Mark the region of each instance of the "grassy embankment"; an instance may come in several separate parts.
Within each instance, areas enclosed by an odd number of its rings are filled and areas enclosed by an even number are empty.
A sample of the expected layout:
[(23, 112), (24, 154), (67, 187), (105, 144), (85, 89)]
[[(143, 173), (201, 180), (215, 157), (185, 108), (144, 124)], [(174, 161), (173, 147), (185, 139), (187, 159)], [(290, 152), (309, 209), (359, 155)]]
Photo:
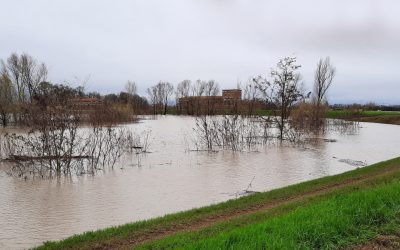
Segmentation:
[(385, 123), (386, 124), (395, 124), (400, 125), (400, 112), (398, 111), (362, 111), (356, 112), (358, 111), (344, 110), (329, 110), (327, 113), (327, 118), (344, 119), (357, 121), (364, 122)]
[[(356, 111), (348, 109), (334, 110), (330, 109), (326, 114), (326, 118), (351, 120), (355, 121), (366, 122), (382, 123), (389, 124), (395, 124), (400, 125), (400, 111)], [(257, 110), (255, 115), (260, 115), (267, 116), (273, 113), (269, 110)]]
[[(334, 110), (330, 109), (326, 114), (326, 118), (339, 119), (343, 119), (364, 122), (369, 122), (391, 124), (395, 124), (400, 125), (400, 111), (356, 111), (348, 109)], [(253, 114), (263, 116), (268, 116), (273, 115), (273, 112), (270, 110), (255, 110)], [(170, 108), (167, 114), (174, 115), (178, 114), (175, 108)], [(229, 115), (229, 112), (225, 113)]]
[(343, 248), (367, 242), (379, 235), (398, 235), (400, 231), (400, 157), (367, 167), (337, 175), (310, 181), (271, 191), (244, 197), (219, 204), (144, 221), (75, 236), (59, 242), (48, 242), (38, 249), (89, 249), (98, 248), (102, 249), (115, 248), (168, 249), (174, 248), (195, 249), (281, 249)]

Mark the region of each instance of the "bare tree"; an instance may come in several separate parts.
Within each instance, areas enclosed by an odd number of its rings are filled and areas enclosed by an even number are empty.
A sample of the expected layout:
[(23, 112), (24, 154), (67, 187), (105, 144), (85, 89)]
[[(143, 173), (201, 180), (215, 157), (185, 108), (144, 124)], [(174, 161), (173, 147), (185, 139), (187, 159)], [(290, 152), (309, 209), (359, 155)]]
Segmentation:
[(167, 112), (167, 110), (169, 99), (173, 93), (174, 88), (172, 84), (168, 82), (164, 82), (160, 81), (158, 84), (147, 89), (147, 93), (153, 106), (155, 115), (158, 111), (159, 112), (165, 115)]
[(162, 98), (163, 99), (164, 109), (164, 113), (162, 114), (166, 115), (167, 111), (167, 110), (169, 99), (173, 93), (173, 91), (174, 89), (172, 84), (168, 82), (161, 82), (158, 84), (160, 89)]
[(136, 112), (137, 106), (135, 102), (135, 96), (137, 93), (137, 87), (135, 82), (133, 81), (128, 80), (126, 84), (125, 85), (125, 90), (127, 94), (127, 103), (133, 110), (133, 112)]
[(311, 122), (312, 127), (315, 129), (315, 132), (319, 132), (323, 128), (324, 120), (324, 114), (326, 109), (326, 105), (325, 105), (327, 101), (326, 94), (332, 83), (336, 72), (336, 70), (330, 61), (329, 56), (324, 59), (320, 59), (318, 63), (315, 71), (314, 82), (314, 89), (312, 97), (313, 107), (312, 117)]
[[(212, 80), (210, 80), (206, 82), (204, 80), (204, 92), (205, 96), (211, 97), (212, 96), (216, 96), (219, 94), (220, 90), (219, 85), (216, 81)], [(206, 114), (207, 114), (211, 115), (216, 113), (216, 104), (215, 100), (211, 99), (212, 98), (207, 98), (207, 107)], [(198, 108), (200, 108), (200, 105), (198, 105)]]
[(132, 96), (137, 94), (137, 86), (135, 82), (130, 80), (129, 79), (125, 85), (125, 90), (128, 94), (132, 95)]
[[(178, 84), (177, 87), (175, 94), (176, 98), (176, 102), (178, 111), (180, 114), (182, 111), (182, 105), (180, 101), (180, 98), (187, 97), (190, 95), (191, 85), (191, 81), (189, 80), (184, 80)], [(187, 106), (186, 109), (188, 108)]]
[(11, 114), (13, 110), (14, 101), (14, 97), (15, 91), (10, 79), (8, 77), (5, 71), (2, 70), (2, 72), (0, 72), (0, 121), (3, 126), (7, 126), (9, 122)]
[(199, 79), (193, 84), (192, 89), (192, 95), (195, 96), (203, 96), (205, 93), (206, 85), (208, 83)]
[(189, 80), (184, 80), (177, 85), (176, 94), (176, 98), (178, 99), (180, 98), (189, 96), (191, 88), (191, 81)]
[(218, 148), (230, 149), (233, 151), (238, 151), (243, 150), (246, 146), (249, 150), (257, 145), (265, 144), (269, 138), (269, 127), (265, 124), (241, 115), (236, 114), (234, 115), (215, 116), (203, 115), (196, 117), (196, 123), (193, 129), (195, 137), (194, 140), (197, 150), (205, 150), (212, 151)]
[(220, 90), (219, 85), (216, 81), (212, 80), (208, 80), (210, 81), (205, 82), (204, 87), (204, 94), (207, 96), (215, 96), (219, 94)]
[(276, 68), (271, 70), (271, 81), (261, 79), (257, 81), (260, 89), (264, 91), (268, 101), (275, 106), (275, 117), (277, 117), (276, 122), (279, 129), (279, 139), (283, 141), (283, 136), (287, 121), (290, 115), (293, 105), (303, 98), (304, 96), (301, 80), (301, 75), (297, 71), (301, 66), (296, 64), (296, 57), (285, 57), (279, 61)]
[[(14, 172), (19, 176), (23, 177), (29, 175), (38, 175), (43, 177), (63, 174), (68, 175), (75, 171), (79, 174), (89, 173), (94, 174), (96, 170), (104, 168), (105, 165), (113, 167), (115, 163), (121, 156), (127, 145), (127, 139), (129, 135), (124, 129), (118, 129), (111, 126), (104, 127), (99, 123), (91, 122), (93, 130), (79, 133), (79, 126), (83, 117), (84, 117), (74, 102), (69, 101), (68, 94), (60, 88), (54, 92), (49, 96), (42, 96), (47, 100), (44, 102), (36, 102), (27, 112), (25, 122), (31, 131), (20, 135), (12, 134), (5, 136), (7, 147), (5, 153), (5, 158), (12, 162)], [(96, 119), (102, 119), (97, 114)]]
[(253, 115), (254, 110), (254, 106), (257, 100), (261, 99), (261, 95), (262, 93), (259, 88), (259, 84), (258, 77), (251, 77), (247, 82), (247, 83), (244, 88), (243, 95), (243, 99), (247, 102), (248, 106), (248, 115)]
[(26, 114), (26, 109), (31, 108), (28, 104), (32, 102), (37, 94), (37, 91), (40, 83), (45, 81), (47, 77), (47, 69), (44, 63), (38, 63), (34, 58), (27, 54), (20, 55), (13, 53), (5, 62), (1, 60), (2, 70), (3, 74), (7, 75), (7, 77), (11, 82), (15, 91), (15, 95), (16, 97), (13, 104), (14, 114), (14, 118), (17, 122), (21, 122)]
[[(192, 86), (191, 88), (192, 96), (200, 97), (203, 96), (216, 96), (218, 95), (220, 91), (219, 84), (214, 80), (205, 81), (198, 79)], [(215, 110), (214, 105), (215, 107), (215, 100), (210, 99), (212, 98), (206, 98), (207, 102), (206, 104), (202, 103), (203, 98), (195, 98), (189, 101), (195, 114), (205, 113), (208, 114), (213, 114)], [(207, 110), (203, 112), (202, 107), (206, 106)]]
[(48, 72), (47, 69), (46, 65), (43, 63), (38, 63), (34, 58), (29, 55), (23, 53), (20, 57), (21, 70), (22, 76), (22, 81), (23, 85), (25, 85), (28, 90), (28, 93), (30, 101), (32, 101), (34, 96), (36, 93), (38, 87), (41, 82), (46, 80)]
[(20, 104), (21, 103), (25, 102), (26, 97), (25, 94), (25, 87), (22, 82), (21, 66), (20, 63), (19, 56), (15, 53), (13, 53), (7, 60), (7, 62), (2, 61), (2, 65), (5, 70), (6, 73), (12, 82), (16, 89), (17, 93), (17, 100)]
[(149, 101), (153, 108), (153, 114), (155, 115), (157, 111), (157, 107), (159, 96), (158, 98), (157, 90), (155, 86), (153, 86), (149, 88), (148, 87), (147, 92), (146, 90), (149, 100)]
[(326, 94), (332, 83), (336, 73), (336, 71), (335, 67), (331, 64), (329, 56), (324, 59), (320, 59), (317, 65), (314, 78), (314, 90), (312, 98), (314, 105), (315, 103), (318, 107), (325, 102), (326, 102)]
[(9, 77), (13, 84), (16, 88), (18, 100), (19, 103), (24, 103), (27, 101), (32, 101), (38, 87), (40, 83), (46, 80), (48, 72), (45, 63), (38, 63), (34, 58), (27, 54), (19, 55), (14, 53), (7, 59), (7, 63), (2, 62), (6, 70)]

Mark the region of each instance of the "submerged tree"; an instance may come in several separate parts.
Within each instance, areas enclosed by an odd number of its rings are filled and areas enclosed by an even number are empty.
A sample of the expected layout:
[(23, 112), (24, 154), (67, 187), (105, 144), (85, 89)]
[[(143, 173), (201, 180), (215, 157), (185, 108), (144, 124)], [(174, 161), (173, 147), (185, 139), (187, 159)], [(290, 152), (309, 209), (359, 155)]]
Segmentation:
[(314, 104), (318, 106), (322, 105), (326, 100), (326, 94), (332, 83), (336, 73), (336, 71), (335, 67), (331, 64), (329, 56), (324, 59), (320, 59), (317, 65), (317, 67), (315, 71), (314, 80), (314, 90), (312, 98)]
[[(182, 111), (182, 105), (180, 101), (181, 98), (187, 97), (190, 95), (191, 85), (192, 85), (190, 80), (184, 80), (178, 84), (175, 92), (176, 104), (177, 109), (178, 113), (181, 113)], [(188, 109), (188, 107), (185, 108)]]
[(172, 84), (168, 82), (160, 82), (159, 85), (160, 85), (159, 87), (161, 90), (162, 95), (163, 99), (164, 109), (164, 113), (162, 114), (166, 115), (167, 111), (168, 104), (169, 102), (169, 98), (172, 96), (174, 88)]
[(111, 99), (114, 99), (114, 103), (118, 101), (128, 105), (131, 108), (134, 115), (141, 114), (143, 114), (147, 109), (148, 104), (146, 99), (142, 97), (137, 94), (137, 84), (133, 81), (128, 81), (125, 86), (125, 92), (121, 92), (119, 96), (107, 96)]
[(256, 102), (262, 99), (262, 93), (259, 88), (259, 84), (258, 84), (260, 77), (251, 77), (253, 78), (249, 78), (249, 79), (244, 87), (243, 92), (243, 98), (245, 101), (248, 107), (247, 108), (247, 114), (251, 116), (254, 112)]
[(168, 82), (164, 82), (160, 81), (158, 84), (147, 89), (147, 93), (149, 97), (150, 101), (150, 102), (153, 106), (153, 110), (155, 115), (157, 112), (161, 113), (165, 115), (167, 113), (167, 109), (169, 101), (169, 99), (172, 95), (174, 89), (172, 84)]
[(324, 59), (320, 59), (318, 63), (315, 71), (314, 80), (314, 88), (312, 97), (312, 101), (314, 106), (313, 119), (313, 126), (318, 130), (322, 126), (324, 117), (326, 102), (327, 104), (327, 92), (330, 87), (332, 83), (336, 73), (336, 68), (331, 64), (329, 56)]
[(276, 68), (271, 70), (270, 77), (271, 75), (271, 80), (258, 78), (257, 82), (259, 89), (263, 91), (267, 99), (267, 102), (271, 103), (274, 107), (275, 118), (279, 131), (279, 139), (283, 140), (285, 128), (293, 106), (305, 96), (301, 80), (301, 75), (297, 71), (301, 66), (296, 63), (296, 57), (285, 57), (278, 62)]
[(2, 62), (4, 68), (13, 85), (15, 86), (17, 94), (17, 101), (20, 103), (24, 103), (28, 101), (32, 101), (35, 94), (40, 83), (46, 80), (48, 72), (45, 63), (38, 63), (31, 55), (25, 54), (20, 55), (13, 53), (7, 60), (6, 62)]
[(125, 85), (125, 90), (128, 95), (127, 96), (127, 101), (128, 105), (134, 106), (134, 102), (133, 97), (136, 95), (137, 91), (137, 87), (135, 82), (129, 80)]
[[(13, 94), (12, 102), (8, 102), (7, 106), (12, 103), (11, 107), (13, 111), (13, 117), (15, 122), (23, 122), (27, 112), (26, 110), (30, 108), (38, 91), (39, 85), (47, 79), (47, 68), (45, 64), (37, 62), (37, 60), (27, 54), (20, 55), (13, 53), (6, 61), (0, 60), (1, 67), (1, 71), (3, 86), (1, 86), (7, 90), (3, 90), (3, 94), (10, 96), (10, 90), (12, 90)], [(3, 118), (6, 117), (8, 118), (2, 122), (6, 122), (11, 116), (8, 110), (6, 115), (4, 112)], [(3, 97), (2, 96), (2, 101), (11, 100)], [(9, 110), (9, 106), (5, 109)]]
[(159, 98), (157, 94), (157, 89), (153, 86), (146, 90), (149, 100), (150, 103), (153, 108), (153, 114), (156, 115), (157, 109), (158, 100)]
[(6, 73), (3, 71), (4, 72), (0, 72), (0, 121), (3, 126), (7, 126), (8, 124), (13, 110), (14, 100), (15, 91), (11, 81), (8, 77)]

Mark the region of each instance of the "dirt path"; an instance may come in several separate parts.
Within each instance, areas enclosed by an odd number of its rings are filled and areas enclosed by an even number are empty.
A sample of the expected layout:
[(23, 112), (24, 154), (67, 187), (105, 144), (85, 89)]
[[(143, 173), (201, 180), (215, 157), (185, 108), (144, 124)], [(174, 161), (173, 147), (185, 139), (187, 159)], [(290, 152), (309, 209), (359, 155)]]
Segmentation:
[(263, 204), (247, 207), (244, 209), (234, 211), (234, 212), (211, 216), (197, 220), (188, 222), (191, 224), (176, 224), (167, 229), (156, 229), (151, 231), (147, 231), (137, 235), (117, 241), (108, 242), (108, 244), (103, 244), (99, 243), (99, 245), (93, 246), (93, 249), (128, 249), (150, 241), (159, 239), (179, 233), (194, 231), (203, 229), (212, 225), (230, 220), (245, 215), (253, 214), (261, 211), (265, 211), (287, 204), (329, 193), (335, 190), (359, 184), (375, 178), (384, 176), (399, 171), (400, 166), (394, 165), (384, 169), (384, 171), (368, 175), (363, 175), (358, 177), (354, 177), (339, 183), (332, 184), (321, 187), (308, 192), (302, 193), (301, 195), (293, 196), (283, 199), (278, 199), (267, 202)]
[(349, 248), (348, 250), (393, 250), (400, 249), (400, 236), (398, 235), (381, 235), (367, 243), (362, 245)]

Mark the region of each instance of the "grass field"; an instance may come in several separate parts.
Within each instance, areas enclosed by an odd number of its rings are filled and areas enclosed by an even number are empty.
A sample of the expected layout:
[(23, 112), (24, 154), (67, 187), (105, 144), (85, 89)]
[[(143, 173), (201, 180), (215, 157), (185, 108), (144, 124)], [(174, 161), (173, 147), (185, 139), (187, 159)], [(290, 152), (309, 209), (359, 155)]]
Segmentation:
[[(327, 111), (326, 116), (328, 118), (346, 118), (367, 117), (388, 117), (400, 116), (400, 111), (355, 111), (348, 109), (343, 109), (337, 110), (331, 109)], [(254, 114), (259, 115), (265, 116), (272, 115), (272, 111), (270, 110), (256, 110)]]
[(107, 249), (111, 248), (168, 249), (306, 249), (318, 248), (335, 249), (364, 243), (380, 235), (399, 233), (400, 209), (400, 157), (388, 161), (334, 176), (327, 177), (271, 191), (240, 198), (219, 204), (154, 219), (74, 236), (59, 242), (48, 242), (37, 249)]
[(199, 249), (327, 249), (347, 247), (367, 241), (380, 233), (391, 234), (398, 233), (399, 225), (398, 217), (400, 212), (400, 182), (392, 182), (368, 190), (339, 195), (313, 202), (286, 214), (270, 218), (262, 219), (255, 223), (216, 234), (208, 235), (203, 232), (180, 235), (142, 245), (141, 249), (166, 249), (170, 248)]
[[(369, 122), (389, 124), (395, 124), (400, 125), (400, 111), (354, 111), (347, 109), (337, 110), (329, 109), (326, 114), (326, 118), (337, 119), (343, 119), (364, 122)], [(272, 111), (268, 110), (256, 110), (255, 114), (258, 115), (267, 116), (272, 115)]]
[(400, 112), (398, 111), (367, 111), (355, 112), (348, 110), (329, 110), (327, 113), (327, 117), (329, 118), (344, 119), (363, 122), (371, 122), (376, 123), (393, 124), (400, 125)]
[[(395, 124), (400, 125), (400, 111), (354, 111), (349, 109), (345, 109), (337, 110), (329, 109), (326, 114), (326, 118), (337, 119), (343, 119), (364, 122), (369, 122), (389, 124)], [(267, 110), (261, 109), (263, 110), (255, 110), (253, 115), (264, 116), (270, 116), (274, 114), (271, 110)], [(176, 109), (172, 108), (168, 110), (168, 114), (173, 115), (177, 115)]]
[(344, 109), (342, 110), (329, 110), (327, 113), (327, 117), (330, 118), (339, 118), (358, 117), (368, 117), (387, 116), (400, 116), (400, 112), (398, 111), (363, 111), (357, 112), (349, 110)]

